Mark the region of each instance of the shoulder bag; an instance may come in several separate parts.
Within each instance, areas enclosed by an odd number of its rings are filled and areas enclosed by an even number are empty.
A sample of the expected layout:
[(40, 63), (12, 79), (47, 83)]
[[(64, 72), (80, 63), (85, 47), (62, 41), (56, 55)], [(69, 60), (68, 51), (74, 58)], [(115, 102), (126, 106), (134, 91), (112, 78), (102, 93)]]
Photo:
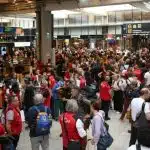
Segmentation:
[(103, 121), (103, 125), (102, 130), (104, 134), (105, 135), (100, 135), (100, 136), (97, 146), (98, 150), (101, 150), (106, 149), (111, 146), (113, 142), (113, 138), (112, 137), (107, 130), (104, 124), (105, 124), (105, 123), (102, 117), (100, 116), (101, 117)]

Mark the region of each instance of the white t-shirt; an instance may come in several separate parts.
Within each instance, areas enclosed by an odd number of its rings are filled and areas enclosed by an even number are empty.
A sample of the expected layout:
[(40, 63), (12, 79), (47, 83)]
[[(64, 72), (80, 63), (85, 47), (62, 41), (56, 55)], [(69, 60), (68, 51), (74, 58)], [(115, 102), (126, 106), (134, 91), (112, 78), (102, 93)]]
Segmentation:
[[(139, 98), (134, 98), (131, 103), (131, 112), (132, 120), (135, 121), (136, 121), (137, 116), (139, 115), (142, 109), (142, 106), (145, 101), (143, 100), (145, 99)], [(144, 109), (145, 113), (150, 113), (150, 103), (146, 103), (145, 106), (145, 111)]]
[(150, 72), (146, 72), (144, 76), (144, 77), (146, 80), (146, 84), (147, 86), (150, 85)]
[[(126, 150), (136, 150), (136, 145), (133, 145)], [(150, 148), (142, 146), (141, 145), (141, 150), (150, 150)]]

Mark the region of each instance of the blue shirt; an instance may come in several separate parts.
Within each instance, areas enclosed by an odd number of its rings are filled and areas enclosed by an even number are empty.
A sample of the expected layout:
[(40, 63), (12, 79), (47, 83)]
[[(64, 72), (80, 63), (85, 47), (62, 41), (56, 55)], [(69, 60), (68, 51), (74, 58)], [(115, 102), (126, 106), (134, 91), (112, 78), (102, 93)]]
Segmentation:
[(53, 98), (54, 100), (59, 99), (59, 94), (58, 89), (64, 85), (64, 82), (62, 81), (58, 81), (53, 88), (52, 91)]

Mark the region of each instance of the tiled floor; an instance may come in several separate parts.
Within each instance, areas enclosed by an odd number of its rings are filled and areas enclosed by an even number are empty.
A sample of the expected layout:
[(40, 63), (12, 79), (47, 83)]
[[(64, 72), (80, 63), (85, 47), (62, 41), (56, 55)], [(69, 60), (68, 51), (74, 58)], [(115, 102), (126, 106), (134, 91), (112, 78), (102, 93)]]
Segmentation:
[[(117, 113), (113, 112), (110, 113), (111, 119), (108, 123), (110, 126), (110, 132), (114, 139), (114, 143), (113, 144), (109, 149), (110, 150), (127, 150), (129, 141), (130, 134), (127, 133), (128, 129), (130, 129), (130, 126), (127, 120), (126, 120), (123, 122), (119, 121), (119, 116)], [(61, 139), (59, 136), (61, 132), (61, 130), (58, 122), (53, 122), (53, 126), (51, 130), (50, 145), (50, 146), (49, 150), (62, 150), (62, 146)], [(31, 147), (29, 138), (28, 131), (24, 131), (21, 136), (19, 143), (18, 150), (31, 150)], [(89, 143), (87, 149), (88, 150), (94, 150), (89, 141)], [(89, 133), (90, 135), (90, 130)]]

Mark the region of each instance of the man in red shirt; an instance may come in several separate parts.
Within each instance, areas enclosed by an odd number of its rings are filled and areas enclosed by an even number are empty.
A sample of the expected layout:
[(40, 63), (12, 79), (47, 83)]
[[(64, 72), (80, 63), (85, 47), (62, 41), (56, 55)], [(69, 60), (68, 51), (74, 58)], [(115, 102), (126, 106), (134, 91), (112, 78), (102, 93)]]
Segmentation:
[(19, 139), (21, 131), (22, 131), (22, 121), (20, 112), (19, 107), (19, 102), (18, 97), (13, 95), (13, 96), (10, 97), (8, 103), (9, 103), (7, 108), (6, 109), (6, 129), (9, 135), (11, 135), (13, 138), (13, 144), (15, 149), (16, 149)]
[(111, 99), (111, 87), (108, 82), (109, 82), (110, 78), (109, 76), (105, 76), (105, 78), (103, 82), (101, 83), (100, 88), (100, 96), (102, 105), (102, 109), (105, 113), (105, 120), (110, 120), (109, 116), (108, 118), (108, 113), (110, 105)]

